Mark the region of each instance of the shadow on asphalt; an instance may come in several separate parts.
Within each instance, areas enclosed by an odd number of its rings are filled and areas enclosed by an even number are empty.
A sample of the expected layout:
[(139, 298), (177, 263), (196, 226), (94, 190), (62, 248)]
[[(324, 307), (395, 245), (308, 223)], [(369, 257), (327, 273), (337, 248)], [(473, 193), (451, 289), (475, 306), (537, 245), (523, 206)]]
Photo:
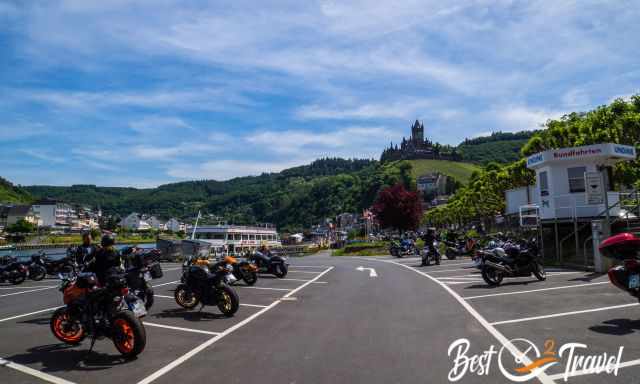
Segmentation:
[(37, 318), (21, 321), (18, 323), (23, 324), (42, 325), (49, 325), (50, 323), (51, 316), (47, 317), (43, 317)]
[[(228, 318), (222, 314), (206, 312), (207, 306), (206, 306), (201, 310), (195, 309), (191, 310), (181, 309), (168, 309), (161, 312), (162, 313), (153, 314), (152, 317), (157, 318), (180, 318), (189, 321), (195, 321), (210, 320)], [(217, 307), (208, 307), (211, 308), (216, 308), (217, 311)]]
[(569, 281), (573, 281), (590, 282), (595, 279), (604, 275), (604, 273), (598, 273), (592, 272), (590, 274), (575, 278), (570, 279)]
[(496, 286), (490, 286), (486, 283), (482, 284), (477, 284), (464, 287), (464, 289), (497, 289), (501, 287), (508, 286), (525, 286), (530, 284), (539, 283), (544, 283), (544, 281), (540, 281), (536, 279), (537, 280), (524, 281), (520, 281), (502, 282), (500, 285)]
[(22, 365), (42, 364), (42, 371), (46, 372), (69, 371), (73, 370), (82, 371), (94, 371), (107, 369), (126, 362), (128, 362), (119, 355), (109, 355), (104, 353), (88, 350), (89, 343), (80, 344), (86, 345), (86, 349), (76, 349), (72, 346), (60, 343), (41, 346), (28, 349), (26, 353), (5, 357), (8, 360)]
[(640, 320), (622, 319), (612, 319), (612, 320), (603, 321), (603, 325), (600, 325), (589, 327), (590, 330), (594, 332), (610, 335), (614, 335), (619, 336), (626, 335), (640, 331)]

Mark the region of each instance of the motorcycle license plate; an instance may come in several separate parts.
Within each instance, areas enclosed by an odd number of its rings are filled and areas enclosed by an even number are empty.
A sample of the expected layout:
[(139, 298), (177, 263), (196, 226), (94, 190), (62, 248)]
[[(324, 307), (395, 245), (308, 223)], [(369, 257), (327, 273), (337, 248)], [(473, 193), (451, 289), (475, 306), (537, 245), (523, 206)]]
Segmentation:
[(152, 276), (151, 276), (150, 272), (145, 272), (144, 275), (144, 280), (146, 281), (150, 281), (152, 280)]
[(639, 288), (640, 288), (640, 275), (638, 274), (633, 274), (629, 276), (629, 281), (628, 285), (630, 289)]
[(147, 313), (143, 302), (141, 301), (137, 301), (131, 304), (130, 303), (130, 308), (136, 317), (142, 317), (146, 315)]

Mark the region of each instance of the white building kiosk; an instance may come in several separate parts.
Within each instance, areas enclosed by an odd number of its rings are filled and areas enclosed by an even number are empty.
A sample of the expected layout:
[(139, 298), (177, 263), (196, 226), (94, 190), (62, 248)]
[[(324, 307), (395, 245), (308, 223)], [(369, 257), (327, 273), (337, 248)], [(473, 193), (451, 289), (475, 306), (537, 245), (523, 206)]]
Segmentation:
[[(520, 214), (524, 211), (535, 209), (542, 224), (555, 223), (556, 252), (561, 252), (558, 236), (558, 223), (572, 223), (578, 233), (578, 222), (588, 222), (604, 219), (603, 233), (608, 233), (609, 217), (617, 217), (626, 213), (620, 203), (621, 193), (614, 191), (610, 182), (611, 168), (616, 162), (635, 160), (637, 155), (634, 147), (610, 143), (543, 151), (527, 158), (527, 167), (536, 172), (536, 185), (512, 190), (506, 192), (506, 214)], [(575, 236), (576, 254), (579, 247), (579, 236)]]

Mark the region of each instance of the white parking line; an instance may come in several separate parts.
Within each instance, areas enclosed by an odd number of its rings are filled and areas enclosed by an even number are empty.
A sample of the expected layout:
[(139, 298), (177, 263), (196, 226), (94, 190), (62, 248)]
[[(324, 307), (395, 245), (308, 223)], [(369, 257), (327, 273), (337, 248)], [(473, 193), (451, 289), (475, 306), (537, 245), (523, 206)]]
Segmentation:
[(538, 316), (516, 319), (494, 322), (490, 325), (498, 325), (530, 321), (551, 318), (560, 317), (593, 312), (604, 311), (614, 309), (624, 308), (636, 306), (640, 305), (640, 303), (632, 303), (628, 304), (596, 308), (584, 310), (575, 311), (559, 313), (547, 315)]
[(316, 266), (308, 265), (291, 265), (291, 267), (300, 268), (326, 268), (331, 267), (333, 266), (321, 265)]
[(42, 288), (54, 288), (58, 286), (46, 286), (42, 285), (30, 286), (26, 286), (18, 285), (20, 286), (6, 287), (0, 287), (0, 290), (10, 290), (23, 289)]
[(580, 287), (600, 285), (603, 284), (609, 284), (608, 280), (607, 282), (600, 282), (580, 284), (576, 284), (556, 287), (537, 289), (519, 291), (509, 292), (503, 292), (499, 293), (482, 295), (463, 297), (464, 299), (468, 300), (480, 298), (499, 296), (503, 296), (521, 294), (538, 292), (562, 289), (567, 289)]
[(51, 307), (53, 308), (49, 308), (36, 311), (24, 314), (14, 316), (2, 319), (0, 319), (0, 322), (3, 322), (20, 318), (33, 315), (36, 314), (53, 311), (61, 307)]
[(12, 362), (2, 358), (0, 358), (0, 367), (5, 367), (13, 369), (29, 375), (33, 376), (50, 383), (59, 384), (75, 384), (72, 382), (40, 371), (39, 371), (23, 365)]
[(430, 274), (433, 273), (452, 272), (453, 271), (461, 271), (473, 269), (475, 268), (471, 267), (467, 267), (469, 268), (465, 268), (449, 269), (439, 270), (429, 271)]
[(261, 287), (249, 286), (243, 286), (239, 285), (241, 286), (234, 286), (238, 288), (251, 289), (270, 290), (283, 291), (290, 291), (290, 289), (282, 288)]
[(216, 336), (220, 334), (219, 332), (213, 332), (195, 329), (172, 326), (167, 325), (148, 322), (144, 321), (144, 325), (147, 326), (162, 328), (175, 330), (194, 333), (207, 334)]
[[(533, 362), (516, 347), (499, 331), (481, 315), (466, 301), (450, 287), (444, 282), (440, 281), (424, 272), (409, 266), (391, 261), (385, 260), (378, 260), (380, 261), (395, 264), (411, 270), (429, 279), (439, 285), (459, 302), (460, 305), (468, 312), (493, 336), (511, 353), (514, 358), (522, 359), (523, 364), (528, 365)], [(551, 384), (555, 382), (544, 372), (540, 372), (536, 377), (542, 384)]]
[(474, 277), (439, 277), (438, 280), (443, 281), (451, 280), (462, 281), (483, 281), (483, 279), (482, 278)]
[[(149, 376), (138, 382), (138, 384), (149, 384), (181, 364), (227, 335), (242, 327), (276, 306), (282, 301), (277, 299), (276, 301), (242, 321), (227, 329), (220, 334), (208, 340), (155, 372)], [(302, 289), (321, 277), (333, 269), (333, 266), (318, 274), (315, 279), (305, 283), (285, 295), (284, 298), (288, 297)]]
[(9, 296), (16, 295), (33, 292), (41, 291), (51, 289), (56, 287), (43, 287), (45, 288), (41, 288), (24, 291), (19, 292), (15, 292), (7, 294), (4, 294), (0, 295), (0, 297), (4, 297)]
[(470, 281), (466, 280), (468, 281), (444, 281), (442, 282), (448, 285), (451, 285), (466, 284), (477, 282), (482, 282), (482, 280), (478, 280)]
[(317, 274), (322, 272), (312, 271), (306, 271), (292, 270), (288, 270), (288, 272), (302, 273), (311, 274)]
[(450, 276), (437, 277), (435, 278), (442, 279), (450, 279), (454, 278), (461, 279), (474, 278), (476, 279), (481, 278), (481, 274), (468, 274), (464, 275)]
[(153, 287), (158, 287), (167, 285), (180, 283), (180, 282), (178, 279), (177, 281), (173, 281), (165, 283), (158, 284), (156, 285), (151, 286)]
[[(240, 303), (240, 306), (253, 307), (263, 308), (267, 307), (266, 305), (248, 304), (244, 303)], [(154, 294), (154, 297), (156, 297), (170, 299), (174, 299), (174, 297), (173, 296), (163, 295), (158, 295)]]

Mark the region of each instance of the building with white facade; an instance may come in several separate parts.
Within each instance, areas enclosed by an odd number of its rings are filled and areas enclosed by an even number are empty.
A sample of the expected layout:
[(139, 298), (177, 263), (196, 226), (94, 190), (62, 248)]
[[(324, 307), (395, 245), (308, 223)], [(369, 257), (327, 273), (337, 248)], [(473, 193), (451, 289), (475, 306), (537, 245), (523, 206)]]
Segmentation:
[(34, 214), (39, 217), (41, 226), (48, 227), (71, 227), (73, 224), (73, 220), (77, 218), (76, 212), (71, 205), (56, 200), (48, 199), (44, 199), (36, 202), (31, 206)]
[(137, 213), (133, 212), (121, 220), (120, 225), (123, 228), (131, 230), (148, 230), (152, 228), (149, 223), (142, 219), (141, 215)]
[(176, 218), (172, 218), (166, 222), (165, 227), (166, 231), (177, 232), (184, 231), (186, 228), (185, 224), (180, 222)]

